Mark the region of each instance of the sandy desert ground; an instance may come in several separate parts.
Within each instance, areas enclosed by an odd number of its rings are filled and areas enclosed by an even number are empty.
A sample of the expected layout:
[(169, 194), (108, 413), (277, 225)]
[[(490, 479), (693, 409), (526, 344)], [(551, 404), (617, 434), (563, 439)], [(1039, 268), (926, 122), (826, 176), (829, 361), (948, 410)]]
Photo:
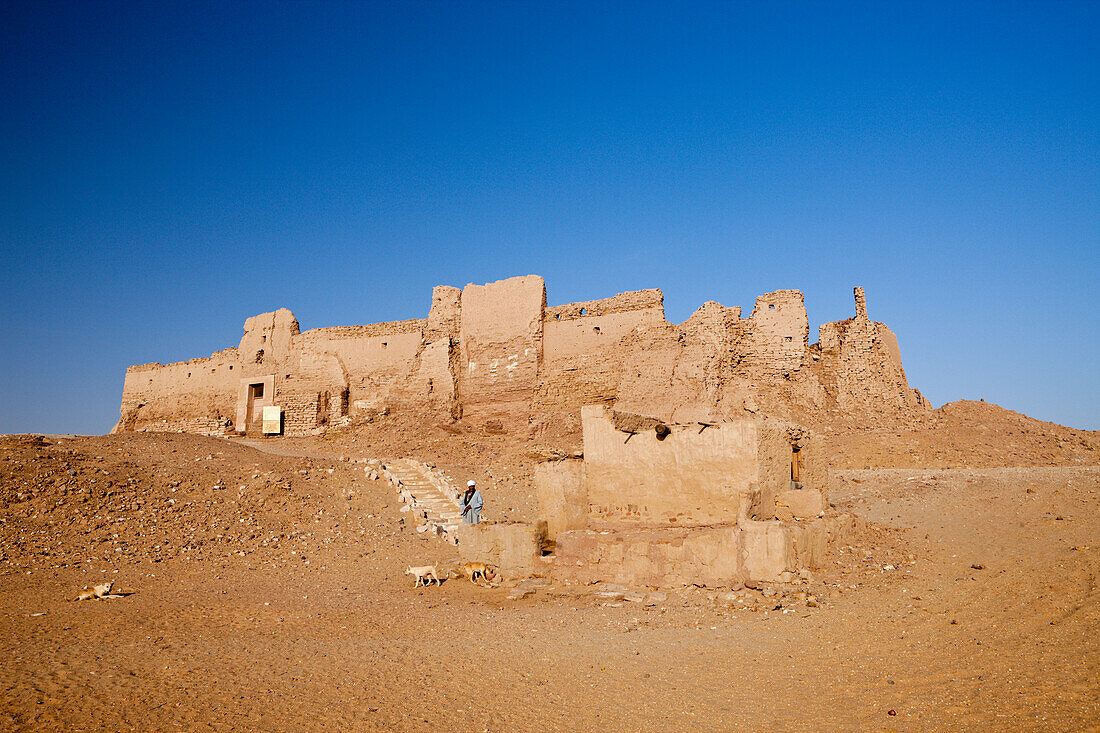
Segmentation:
[[(420, 452), (460, 479), (479, 477), (491, 511), (518, 519), (534, 512), (523, 457), (530, 444), (436, 430), (410, 435), (384, 425), (308, 440), (239, 441), (170, 434), (0, 439), (0, 729), (7, 730), (911, 730), (1100, 730), (1100, 469), (1095, 436), (979, 407), (967, 413), (980, 425), (929, 426), (924, 432), (850, 431), (832, 435), (831, 511), (853, 515), (853, 528), (831, 545), (828, 566), (799, 585), (756, 588), (673, 588), (640, 602), (598, 599), (595, 587), (556, 587), (536, 581), (530, 596), (513, 601), (515, 582), (488, 589), (454, 578), (437, 587), (414, 588), (406, 564), (454, 563), (454, 548), (412, 530), (386, 481), (372, 481), (355, 459)], [(81, 588), (107, 581), (133, 594), (109, 600), (73, 601)]]

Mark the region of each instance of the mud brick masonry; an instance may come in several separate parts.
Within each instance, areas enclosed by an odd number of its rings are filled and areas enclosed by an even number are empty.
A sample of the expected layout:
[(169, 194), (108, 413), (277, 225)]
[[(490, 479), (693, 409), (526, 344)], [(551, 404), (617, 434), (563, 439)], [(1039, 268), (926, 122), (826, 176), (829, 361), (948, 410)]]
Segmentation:
[(495, 523), (457, 526), (459, 552), (463, 559), (486, 562), (513, 577), (547, 572), (565, 584), (622, 583), (635, 587), (662, 587), (693, 583), (712, 587), (736, 587), (739, 583), (785, 583), (824, 564), (827, 538), (842, 531), (845, 516), (827, 515), (827, 474), (824, 448), (812, 432), (791, 423), (772, 419), (748, 419), (716, 423), (665, 423), (651, 417), (615, 411), (600, 404), (582, 407), (583, 453), (541, 462), (535, 472), (539, 511), (538, 523)]
[(283, 309), (247, 318), (240, 344), (207, 357), (164, 365), (155, 362), (127, 369), (116, 431), (182, 431), (209, 434), (256, 432), (264, 405), (283, 409), (285, 435), (306, 435), (385, 413), (406, 414), (428, 422), (462, 421), (494, 430), (525, 431), (534, 436), (553, 419), (579, 429), (581, 405), (603, 405), (672, 422), (716, 422), (766, 416), (810, 424), (825, 416), (906, 422), (930, 410), (930, 404), (906, 381), (896, 338), (889, 328), (868, 318), (862, 288), (856, 288), (856, 316), (820, 326), (818, 343), (809, 344), (809, 328), (802, 293), (783, 289), (758, 297), (750, 317), (742, 317), (741, 309), (707, 301), (685, 323), (673, 324), (665, 319), (662, 293), (655, 289), (629, 292), (602, 299), (549, 307), (542, 277), (525, 275), (487, 284), (434, 288), (428, 318), (367, 325), (320, 328), (302, 332), (291, 310)]

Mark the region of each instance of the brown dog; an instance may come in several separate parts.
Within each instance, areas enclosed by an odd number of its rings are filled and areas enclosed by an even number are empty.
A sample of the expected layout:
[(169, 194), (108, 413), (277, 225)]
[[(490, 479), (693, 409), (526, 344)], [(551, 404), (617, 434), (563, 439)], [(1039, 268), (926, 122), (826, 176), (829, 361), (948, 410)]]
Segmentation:
[(463, 564), (460, 568), (461, 573), (467, 577), (471, 582), (475, 582), (479, 576), (483, 580), (487, 581), (492, 580), (495, 574), (485, 563), (479, 562), (468, 562)]

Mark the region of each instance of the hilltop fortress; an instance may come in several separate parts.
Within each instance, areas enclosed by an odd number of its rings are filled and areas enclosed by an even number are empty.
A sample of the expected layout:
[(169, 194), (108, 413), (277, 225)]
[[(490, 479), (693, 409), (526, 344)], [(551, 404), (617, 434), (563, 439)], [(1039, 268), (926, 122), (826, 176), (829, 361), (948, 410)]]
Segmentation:
[(709, 422), (767, 415), (813, 424), (840, 419), (910, 422), (931, 410), (927, 401), (907, 383), (896, 338), (889, 328), (868, 318), (862, 288), (855, 288), (855, 317), (820, 325), (818, 342), (811, 345), (803, 294), (796, 290), (779, 290), (758, 297), (750, 317), (742, 317), (741, 309), (707, 301), (684, 324), (666, 321), (660, 289), (627, 292), (608, 298), (548, 307), (543, 278), (524, 275), (488, 284), (434, 288), (428, 318), (366, 325), (319, 328), (302, 332), (292, 312), (284, 309), (247, 318), (240, 344), (206, 357), (176, 363), (135, 365), (127, 368), (117, 431), (182, 431), (209, 434), (258, 432), (263, 407), (280, 407), (285, 435), (305, 435), (386, 413), (411, 414), (430, 422), (461, 421), (491, 431), (526, 431), (534, 435), (552, 419), (579, 425), (579, 407), (597, 403), (674, 422)]

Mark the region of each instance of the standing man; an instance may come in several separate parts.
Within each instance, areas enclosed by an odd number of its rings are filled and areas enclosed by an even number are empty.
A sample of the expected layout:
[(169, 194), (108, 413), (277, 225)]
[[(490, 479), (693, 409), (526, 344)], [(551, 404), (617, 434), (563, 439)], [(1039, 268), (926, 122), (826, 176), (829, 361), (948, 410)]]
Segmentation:
[(477, 490), (475, 481), (471, 480), (467, 482), (467, 489), (462, 498), (462, 522), (477, 524), (479, 521), (479, 515), (483, 505), (483, 499), (479, 491)]

